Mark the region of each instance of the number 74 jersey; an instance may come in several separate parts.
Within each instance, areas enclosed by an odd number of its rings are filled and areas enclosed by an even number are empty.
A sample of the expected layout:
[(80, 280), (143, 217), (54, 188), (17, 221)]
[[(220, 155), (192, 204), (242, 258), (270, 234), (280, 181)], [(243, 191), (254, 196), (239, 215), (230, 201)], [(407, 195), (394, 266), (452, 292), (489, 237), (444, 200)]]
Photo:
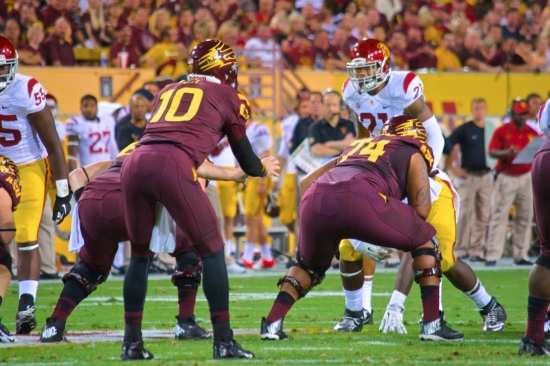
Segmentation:
[(30, 114), (38, 112), (45, 108), (46, 91), (42, 85), (34, 78), (16, 73), (15, 80), (7, 88), (0, 93), (0, 155), (8, 157), (18, 166), (31, 163), (47, 157), (47, 152), (36, 131), (31, 125), (27, 117)]
[(423, 84), (418, 76), (412, 72), (404, 71), (392, 71), (388, 77), (388, 82), (380, 92), (373, 96), (367, 93), (357, 93), (347, 78), (343, 85), (343, 98), (345, 102), (357, 115), (359, 120), (365, 128), (369, 130), (372, 136), (378, 136), (385, 121), (394, 116), (403, 114), (405, 109), (409, 107), (414, 101), (423, 96)]

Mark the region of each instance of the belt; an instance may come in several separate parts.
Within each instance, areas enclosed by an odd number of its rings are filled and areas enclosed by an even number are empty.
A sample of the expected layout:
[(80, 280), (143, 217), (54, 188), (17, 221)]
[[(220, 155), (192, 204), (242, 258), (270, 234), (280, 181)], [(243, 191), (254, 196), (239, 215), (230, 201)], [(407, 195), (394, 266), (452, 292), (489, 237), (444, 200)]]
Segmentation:
[(477, 176), (483, 176), (491, 172), (491, 169), (483, 169), (485, 170), (472, 171), (468, 171), (469, 176), (470, 175)]

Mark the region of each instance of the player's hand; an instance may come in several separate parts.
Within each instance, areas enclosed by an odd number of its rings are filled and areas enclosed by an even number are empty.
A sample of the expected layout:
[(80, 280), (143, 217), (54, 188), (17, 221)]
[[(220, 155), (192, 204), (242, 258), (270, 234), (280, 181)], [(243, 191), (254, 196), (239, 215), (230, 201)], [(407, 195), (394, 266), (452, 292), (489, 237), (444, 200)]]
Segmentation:
[(464, 179), (468, 178), (468, 174), (464, 169), (455, 167), (450, 171), (456, 176)]
[(261, 160), (262, 164), (266, 167), (267, 174), (265, 175), (268, 177), (274, 176), (278, 177), (280, 172), (280, 166), (279, 162), (276, 158), (272, 157), (267, 157)]
[(57, 194), (53, 210), (53, 214), (52, 219), (56, 224), (60, 224), (69, 213), (71, 209), (70, 201), (72, 195), (70, 192), (67, 196), (61, 197), (60, 198)]
[(356, 239), (350, 239), (351, 243), (356, 250), (362, 254), (375, 261), (381, 261), (390, 257), (392, 252), (391, 249), (386, 248), (360, 241)]
[(248, 176), (242, 169), (238, 168), (236, 170), (235, 168), (234, 175), (235, 175), (234, 179), (236, 182), (245, 184), (246, 180), (248, 177)]
[(407, 334), (407, 331), (404, 325), (403, 320), (403, 313), (405, 309), (404, 306), (396, 304), (390, 304), (387, 308), (378, 331), (385, 333), (390, 333)]

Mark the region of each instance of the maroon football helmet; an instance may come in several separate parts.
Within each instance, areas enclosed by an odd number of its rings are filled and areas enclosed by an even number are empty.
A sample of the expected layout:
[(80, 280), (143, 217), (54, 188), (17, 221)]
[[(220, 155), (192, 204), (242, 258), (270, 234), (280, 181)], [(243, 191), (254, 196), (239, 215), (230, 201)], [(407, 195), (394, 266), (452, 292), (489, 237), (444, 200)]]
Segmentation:
[(18, 56), (15, 48), (11, 42), (6, 38), (0, 35), (0, 68), (7, 64), (9, 69), (0, 71), (0, 91), (4, 90), (8, 86), (15, 80), (15, 76), (17, 72), (18, 60)]
[(278, 199), (276, 194), (272, 193), (271, 193), (267, 195), (267, 200), (264, 207), (264, 211), (267, 216), (274, 218), (278, 217), (280, 212), (280, 208), (278, 205)]
[(415, 138), (419, 140), (423, 143), (427, 143), (427, 133), (423, 125), (419, 120), (408, 115), (399, 115), (391, 118), (384, 123), (381, 132), (382, 135), (388, 135), (407, 136)]
[(386, 80), (390, 73), (390, 67), (391, 55), (387, 46), (383, 43), (375, 39), (363, 39), (354, 45), (350, 51), (350, 62), (347, 63), (347, 68), (350, 80), (355, 90), (360, 93), (367, 92), (375, 89)]
[(188, 81), (203, 80), (219, 82), (238, 88), (238, 83), (237, 79), (239, 69), (236, 60), (236, 56), (234, 52), (228, 45), (221, 41), (208, 39), (199, 43), (191, 52), (188, 58)]

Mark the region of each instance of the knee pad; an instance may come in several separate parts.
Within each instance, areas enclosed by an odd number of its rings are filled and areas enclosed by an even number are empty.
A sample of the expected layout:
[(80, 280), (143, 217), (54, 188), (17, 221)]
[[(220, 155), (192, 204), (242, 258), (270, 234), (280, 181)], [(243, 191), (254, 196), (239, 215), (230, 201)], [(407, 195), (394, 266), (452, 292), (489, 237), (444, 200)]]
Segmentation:
[(354, 262), (360, 260), (361, 260), (363, 255), (357, 251), (355, 249), (351, 243), (348, 239), (344, 239), (340, 242), (339, 247), (339, 259), (350, 262)]
[(277, 286), (279, 287), (286, 282), (291, 284), (295, 288), (299, 295), (299, 299), (305, 297), (310, 290), (314, 287), (322, 283), (325, 277), (325, 270), (320, 270), (307, 265), (306, 263), (301, 260), (299, 254), (297, 254), (297, 262), (294, 266), (298, 267), (304, 270), (308, 274), (310, 278), (311, 284), (308, 288), (304, 289), (302, 285), (295, 278), (288, 276), (284, 276), (279, 279)]
[(64, 284), (68, 279), (73, 279), (80, 283), (86, 291), (88, 295), (97, 289), (98, 285), (106, 281), (110, 273), (102, 274), (98, 273), (89, 268), (87, 265), (82, 262), (80, 262), (72, 268), (69, 272), (64, 275), (62, 279)]
[(547, 256), (543, 254), (540, 254), (538, 258), (536, 259), (535, 264), (539, 265), (549, 270), (550, 270), (550, 257)]
[(200, 259), (195, 251), (190, 251), (192, 252), (185, 253), (181, 255), (176, 258), (176, 265), (174, 274), (172, 276), (171, 280), (174, 285), (176, 285), (177, 280), (181, 278), (186, 279), (191, 279), (197, 282), (197, 287), (201, 284), (202, 263)]
[(433, 256), (435, 260), (435, 266), (431, 268), (425, 268), (414, 272), (414, 279), (417, 284), (419, 282), (420, 278), (432, 276), (442, 277), (441, 264), (441, 256), (438, 247), (436, 239), (432, 240), (435, 248), (424, 248), (418, 249), (412, 252), (411, 253), (413, 259), (420, 256), (425, 255)]
[(11, 274), (12, 270), (12, 265), (13, 263), (12, 258), (9, 252), (7, 250), (6, 253), (0, 259), (0, 265), (4, 265), (10, 272)]

